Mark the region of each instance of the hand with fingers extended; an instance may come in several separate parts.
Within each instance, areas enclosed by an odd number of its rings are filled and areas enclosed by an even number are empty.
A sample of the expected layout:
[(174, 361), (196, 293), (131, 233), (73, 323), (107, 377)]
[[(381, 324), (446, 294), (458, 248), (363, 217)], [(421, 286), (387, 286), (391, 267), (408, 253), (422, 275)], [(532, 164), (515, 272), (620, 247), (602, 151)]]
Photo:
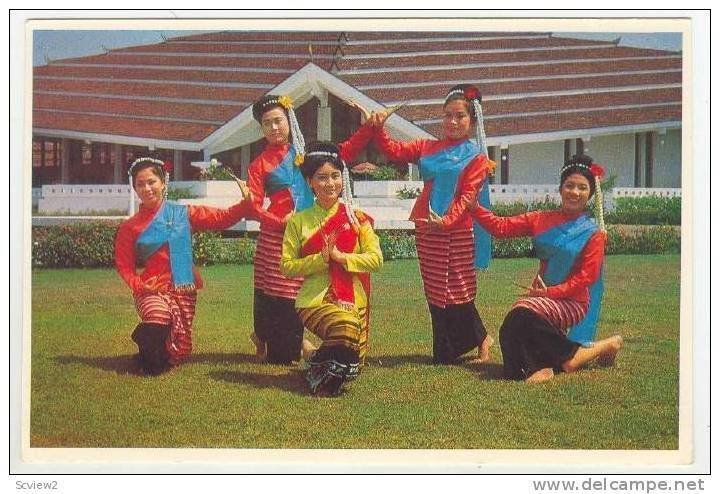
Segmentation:
[(361, 113), (362, 117), (362, 121), (366, 121), (365, 122), (369, 121), (371, 117), (371, 113), (365, 108), (358, 103), (354, 101), (350, 101), (349, 104), (350, 106), (355, 108), (356, 109)]
[(143, 281), (139, 280), (140, 281), (136, 290), (139, 294), (156, 294), (161, 292), (166, 291), (166, 282), (159, 280), (159, 276), (155, 276)]
[(390, 113), (386, 111), (373, 111), (369, 117), (368, 122), (375, 127), (382, 127), (387, 119), (390, 115)]
[(347, 266), (347, 254), (337, 249), (337, 246), (333, 245), (332, 249), (329, 254), (331, 259), (335, 262), (343, 266)]
[(433, 230), (440, 230), (444, 229), (443, 218), (437, 214), (433, 211), (430, 210), (428, 220), (428, 227)]
[(528, 291), (528, 296), (533, 297), (547, 297), (547, 287), (544, 282), (541, 276), (538, 274), (534, 279), (531, 286)]
[(370, 124), (375, 127), (382, 127), (387, 119), (405, 104), (399, 104), (388, 108), (384, 110), (370, 112), (362, 106), (356, 102), (352, 101), (351, 100), (350, 105), (360, 111), (365, 122)]
[(239, 187), (244, 200), (247, 200), (252, 202), (253, 199), (252, 194), (248, 186), (246, 181), (242, 180), (239, 179), (235, 177), (235, 180)]
[(337, 239), (337, 232), (333, 232), (329, 234), (323, 234), (323, 247), (321, 253), (323, 259), (325, 263), (329, 263), (331, 259), (331, 255), (332, 251), (336, 248), (335, 244)]

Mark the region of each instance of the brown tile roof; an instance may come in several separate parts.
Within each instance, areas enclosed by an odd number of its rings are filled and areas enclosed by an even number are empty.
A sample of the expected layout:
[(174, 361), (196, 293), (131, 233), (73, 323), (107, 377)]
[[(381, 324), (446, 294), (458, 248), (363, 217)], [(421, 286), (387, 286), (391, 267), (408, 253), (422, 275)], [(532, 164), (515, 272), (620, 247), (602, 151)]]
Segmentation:
[(397, 114), (429, 132), (440, 137), (440, 104), (448, 88), (459, 82), (475, 82), (481, 89), (488, 137), (674, 122), (681, 120), (681, 57), (679, 53), (617, 46), (608, 42), (552, 37), (550, 33), (528, 32), (279, 32), (245, 32), (205, 33), (169, 39), (162, 43), (113, 50), (101, 55), (55, 61), (34, 69), (34, 103), (33, 122), (34, 128), (199, 143), (243, 111), (247, 106), (310, 62), (327, 71), (381, 104), (409, 101)]

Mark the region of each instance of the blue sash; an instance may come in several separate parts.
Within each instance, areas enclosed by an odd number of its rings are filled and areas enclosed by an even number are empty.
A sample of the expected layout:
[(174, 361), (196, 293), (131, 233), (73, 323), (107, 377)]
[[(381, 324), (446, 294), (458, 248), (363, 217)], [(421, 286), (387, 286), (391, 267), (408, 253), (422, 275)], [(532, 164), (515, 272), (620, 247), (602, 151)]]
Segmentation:
[[(481, 226), (475, 221), (473, 221), (473, 231), (475, 247), (475, 269), (488, 269), (492, 253), (492, 236)], [(487, 177), (481, 185), (481, 189), (478, 195), (477, 202), (481, 205), (489, 209), (491, 205), (490, 200), (490, 193)]]
[(294, 203), (295, 211), (299, 212), (313, 205), (314, 203), (314, 196), (309, 186), (303, 176), (299, 168), (295, 164), (296, 151), (292, 145), (289, 150), (279, 165), (269, 173), (265, 182), (265, 191), (268, 195), (285, 189), (289, 189)]
[(172, 280), (176, 289), (195, 289), (194, 282), (191, 231), (187, 206), (165, 201), (146, 228), (137, 239), (135, 245), (136, 254), (144, 261), (148, 258), (166, 243), (169, 247), (170, 261)]
[[(577, 218), (552, 228), (534, 237), (533, 244), (538, 258), (547, 261), (546, 269), (543, 277), (547, 286), (557, 285), (565, 281), (571, 270), (577, 257), (581, 252), (591, 237), (598, 229), (597, 224), (586, 215), (582, 215)], [(569, 329), (568, 339), (584, 346), (591, 344), (595, 337), (600, 310), (601, 300), (603, 292), (603, 275), (601, 270), (600, 277), (589, 287), (590, 297), (590, 302), (587, 314), (581, 322)]]
[[(466, 140), (457, 145), (445, 148), (431, 155), (422, 156), (419, 162), (419, 169), (422, 179), (433, 183), (430, 198), (430, 210), (441, 216), (445, 214), (456, 193), (459, 177), (467, 165), (480, 154), (480, 149), (474, 141)], [(475, 243), (475, 268), (485, 269), (488, 267), (491, 255), (491, 236), (479, 225), (473, 227)], [(485, 208), (490, 206), (489, 190), (484, 181), (478, 200)]]

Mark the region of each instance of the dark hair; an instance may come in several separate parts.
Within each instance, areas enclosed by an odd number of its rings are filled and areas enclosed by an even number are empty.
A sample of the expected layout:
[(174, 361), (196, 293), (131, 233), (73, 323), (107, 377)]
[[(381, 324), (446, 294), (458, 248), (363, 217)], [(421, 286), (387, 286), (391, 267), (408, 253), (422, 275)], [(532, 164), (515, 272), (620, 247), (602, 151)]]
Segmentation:
[(156, 176), (165, 184), (165, 170), (161, 164), (145, 159), (140, 161), (138, 161), (133, 167), (132, 163), (130, 164), (129, 173), (132, 177), (132, 182), (134, 186), (135, 180), (138, 173), (143, 170), (147, 169), (151, 169)]
[(288, 112), (279, 102), (279, 95), (268, 94), (259, 99), (253, 104), (252, 109), (253, 116), (256, 121), (261, 124), (262, 122), (262, 117), (264, 113), (275, 108), (281, 108), (288, 117)]
[[(305, 149), (305, 155), (304, 160), (300, 167), (302, 175), (307, 179), (311, 179), (319, 167), (329, 162), (336, 169), (342, 171), (344, 167), (338, 146), (329, 141), (315, 141), (308, 144)], [(326, 154), (312, 155), (313, 152)]]
[(584, 154), (575, 155), (565, 162), (561, 170), (560, 181), (560, 189), (567, 178), (573, 174), (580, 174), (588, 180), (590, 188), (590, 197), (592, 197), (596, 188), (594, 175), (590, 171), (590, 166), (593, 162), (593, 158)]
[[(449, 103), (456, 100), (465, 102), (467, 110), (473, 122), (477, 122), (477, 117), (474, 106), (469, 98), (465, 94), (466, 91), (475, 92), (479, 103), (482, 99), (480, 92), (476, 86), (469, 84), (458, 84), (449, 89), (444, 103), (443, 108)], [(463, 92), (456, 92), (461, 91)]]

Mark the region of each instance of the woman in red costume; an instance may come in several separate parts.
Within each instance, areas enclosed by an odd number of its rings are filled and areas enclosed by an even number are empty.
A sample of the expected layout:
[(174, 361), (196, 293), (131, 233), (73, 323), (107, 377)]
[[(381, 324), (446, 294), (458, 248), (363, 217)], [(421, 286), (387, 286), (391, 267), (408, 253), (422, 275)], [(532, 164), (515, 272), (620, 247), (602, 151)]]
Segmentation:
[(493, 341), (487, 333), (475, 306), (476, 284), (475, 267), (486, 267), (473, 262), (484, 256), (476, 253), (476, 244), (482, 241), (486, 259), (489, 258), (489, 243), (473, 233), (473, 223), (467, 211), (468, 205), (476, 200), (495, 164), (487, 158), (482, 137), (476, 143), (469, 138), (474, 130), (481, 135), (480, 93), (474, 85), (457, 85), (448, 92), (443, 107), (443, 126), (445, 137), (441, 140), (422, 139), (408, 142), (393, 141), (382, 126), (388, 115), (385, 111), (374, 113), (369, 120), (377, 127), (375, 143), (388, 159), (398, 166), (411, 162), (417, 164), (424, 182), (424, 188), (411, 213), (410, 220), (415, 222), (415, 235), (421, 274), (432, 323), (433, 337), (433, 360), (437, 363), (450, 363), (475, 348), (479, 349), (477, 362), (486, 362), (489, 357), (489, 349)]
[[(495, 237), (532, 236), (536, 254), (541, 260), (539, 272), (525, 296), (515, 303), (502, 324), (499, 333), (506, 378), (533, 383), (547, 381), (558, 371), (573, 372), (595, 359), (601, 365), (611, 365), (623, 342), (619, 335), (594, 342), (602, 292), (602, 268), (607, 237), (602, 216), (602, 203), (600, 185), (603, 169), (587, 155), (576, 155), (563, 166), (560, 172), (561, 209), (553, 211), (535, 211), (511, 217), (499, 217), (482, 206), (471, 206), (471, 213), (474, 219)], [(598, 221), (592, 221), (585, 212), (587, 203), (594, 194)]]
[[(304, 141), (289, 97), (269, 94), (263, 97), (253, 105), (253, 116), (261, 126), (266, 142), (265, 150), (250, 164), (248, 171), (248, 185), (253, 197), (253, 215), (260, 223), (260, 231), (254, 260), (254, 332), (250, 339), (256, 344), (257, 356), (273, 363), (287, 363), (299, 359), (302, 353), (308, 355), (314, 348), (308, 341), (303, 339), (303, 325), (294, 308), (296, 297), (302, 283), (302, 278), (284, 276), (279, 269), (283, 236), (287, 222), (292, 215), (313, 205), (314, 196), (299, 168), (304, 158)], [(347, 161), (352, 160), (371, 140), (374, 133), (371, 125), (364, 125), (347, 141), (339, 145), (342, 158)], [(270, 202), (265, 206), (265, 198)]]
[[(202, 280), (192, 261), (192, 232), (206, 230), (224, 230), (248, 215), (251, 209), (249, 192), (244, 182), (238, 183), (246, 199), (227, 209), (177, 204), (166, 200), (167, 185), (169, 173), (162, 161), (151, 158), (140, 158), (131, 165), (128, 172), (131, 185), (142, 202), (138, 212), (120, 225), (115, 241), (115, 262), (117, 271), (132, 291), (137, 311), (142, 321), (133, 332), (132, 339), (138, 344), (140, 365), (147, 374), (156, 375), (178, 364), (192, 352), (192, 324), (194, 316), (197, 290), (202, 287)], [(139, 260), (143, 267), (139, 274), (136, 267)]]

